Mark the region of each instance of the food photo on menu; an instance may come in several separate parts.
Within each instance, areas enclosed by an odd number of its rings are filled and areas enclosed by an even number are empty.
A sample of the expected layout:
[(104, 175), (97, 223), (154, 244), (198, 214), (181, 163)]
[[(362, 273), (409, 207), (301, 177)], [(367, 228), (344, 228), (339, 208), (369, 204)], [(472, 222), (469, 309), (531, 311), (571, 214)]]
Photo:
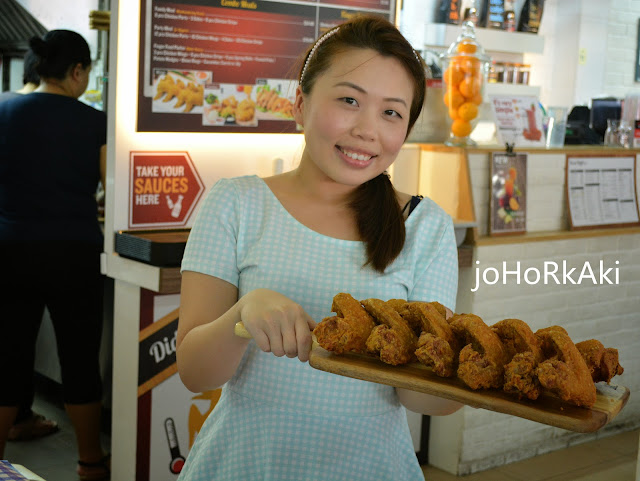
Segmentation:
[(183, 113), (202, 114), (204, 102), (204, 85), (211, 80), (211, 72), (203, 71), (183, 71), (177, 70), (155, 69), (154, 72), (152, 112), (157, 113)]
[(237, 84), (209, 84), (204, 89), (204, 104), (202, 113), (203, 119), (202, 124), (208, 126), (229, 126), (256, 127), (258, 124), (258, 119), (256, 115), (256, 104), (252, 96), (255, 85)]
[(290, 80), (276, 79), (257, 79), (256, 101), (258, 112), (258, 118), (262, 120), (293, 120), (293, 105), (295, 98), (295, 91), (296, 83)]

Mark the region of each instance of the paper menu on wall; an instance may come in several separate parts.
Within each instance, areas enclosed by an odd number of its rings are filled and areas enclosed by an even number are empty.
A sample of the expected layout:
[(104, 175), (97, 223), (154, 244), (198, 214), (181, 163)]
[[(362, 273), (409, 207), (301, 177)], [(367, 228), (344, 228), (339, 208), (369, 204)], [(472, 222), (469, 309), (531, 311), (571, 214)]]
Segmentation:
[(635, 183), (636, 173), (635, 156), (586, 157), (568, 156), (566, 169), (567, 202), (569, 210), (569, 215), (572, 228), (632, 225), (640, 224), (637, 203), (637, 195)]
[(497, 140), (501, 144), (513, 144), (517, 147), (545, 147), (545, 136), (543, 127), (542, 114), (537, 97), (533, 96), (490, 96), (490, 102), (496, 127)]

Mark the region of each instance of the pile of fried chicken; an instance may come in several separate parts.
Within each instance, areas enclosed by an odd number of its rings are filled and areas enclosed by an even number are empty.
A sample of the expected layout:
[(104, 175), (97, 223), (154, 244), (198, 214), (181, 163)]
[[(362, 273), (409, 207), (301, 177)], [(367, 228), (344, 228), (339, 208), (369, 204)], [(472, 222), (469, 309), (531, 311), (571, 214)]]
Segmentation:
[(574, 344), (565, 329), (559, 326), (552, 326), (533, 332), (524, 321), (517, 319), (506, 319), (489, 326), (475, 314), (455, 314), (447, 319), (447, 310), (438, 302), (409, 302), (398, 298), (385, 301), (378, 299), (357, 300), (347, 293), (339, 293), (333, 299), (332, 310), (336, 315), (324, 319), (315, 327), (314, 334), (321, 347), (339, 354), (350, 352), (374, 355), (387, 364), (400, 365), (417, 361), (429, 367), (440, 377), (457, 377), (472, 390), (496, 388), (515, 395), (519, 398), (537, 399), (543, 393), (550, 394), (577, 406), (592, 407), (596, 400), (595, 382), (605, 381), (609, 383), (612, 377), (623, 373), (617, 349), (604, 347), (600, 341), (593, 339)]

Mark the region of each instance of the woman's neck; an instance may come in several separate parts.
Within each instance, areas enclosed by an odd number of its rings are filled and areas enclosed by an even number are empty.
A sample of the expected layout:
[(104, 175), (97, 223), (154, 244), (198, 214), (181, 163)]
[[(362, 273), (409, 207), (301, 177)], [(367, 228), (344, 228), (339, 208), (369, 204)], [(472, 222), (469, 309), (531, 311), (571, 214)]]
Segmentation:
[(340, 184), (327, 176), (311, 162), (306, 162), (303, 160), (296, 169), (287, 174), (294, 180), (293, 184), (299, 188), (301, 194), (305, 196), (330, 205), (345, 205), (349, 198), (355, 187)]
[(64, 80), (42, 80), (40, 86), (36, 90), (37, 92), (54, 94), (77, 98), (70, 85)]

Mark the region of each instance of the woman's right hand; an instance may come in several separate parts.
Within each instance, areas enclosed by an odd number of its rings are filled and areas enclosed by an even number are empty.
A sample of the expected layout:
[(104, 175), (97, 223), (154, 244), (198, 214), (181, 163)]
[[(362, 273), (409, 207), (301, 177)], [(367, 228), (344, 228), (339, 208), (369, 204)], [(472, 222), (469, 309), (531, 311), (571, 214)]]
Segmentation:
[(285, 296), (275, 291), (267, 289), (256, 289), (246, 294), (241, 300), (240, 317), (245, 327), (261, 350), (265, 352), (270, 352), (279, 357), (286, 356), (290, 358), (298, 357), (300, 361), (305, 362), (309, 360), (309, 354), (312, 343), (311, 331), (315, 328), (316, 323), (304, 310), (301, 306)]

